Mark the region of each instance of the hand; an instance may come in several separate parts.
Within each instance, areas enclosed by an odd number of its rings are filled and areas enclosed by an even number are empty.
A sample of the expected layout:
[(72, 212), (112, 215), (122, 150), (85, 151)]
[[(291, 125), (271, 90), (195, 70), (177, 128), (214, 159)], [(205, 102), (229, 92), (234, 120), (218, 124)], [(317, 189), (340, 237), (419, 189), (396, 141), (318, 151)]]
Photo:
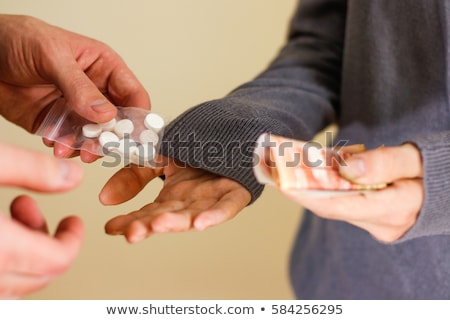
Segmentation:
[[(31, 132), (35, 132), (50, 106), (62, 95), (73, 109), (86, 119), (95, 122), (105, 122), (110, 120), (117, 114), (114, 105), (150, 108), (150, 100), (145, 90), (120, 57), (106, 45), (98, 41), (55, 27), (33, 17), (9, 15), (0, 15), (0, 112), (4, 117)], [(63, 147), (56, 147), (54, 152), (57, 157), (69, 157), (73, 151)], [(96, 158), (86, 154), (82, 159), (88, 162)]]
[(382, 147), (369, 151), (356, 154), (346, 159), (346, 165), (340, 166), (340, 172), (342, 176), (356, 183), (363, 184), (377, 184), (389, 182), (389, 186), (382, 190), (353, 195), (330, 198), (317, 198), (297, 195), (284, 192), (286, 196), (323, 218), (345, 221), (366, 230), (377, 239), (384, 242), (392, 242), (402, 237), (415, 223), (422, 206), (424, 194), (422, 164), (421, 156), (419, 150), (409, 143), (398, 147)]
[(251, 200), (251, 195), (242, 185), (237, 182), (200, 169), (185, 167), (171, 159), (167, 159), (167, 165), (162, 169), (140, 168), (134, 165), (120, 170), (107, 182), (100, 194), (100, 200), (103, 204), (110, 205), (122, 203), (130, 199), (140, 192), (150, 180), (165, 174), (164, 186), (155, 201), (134, 212), (114, 218), (106, 224), (106, 233), (114, 235), (122, 233), (131, 244), (142, 240), (154, 233), (179, 232), (195, 229), (200, 230), (222, 223), (236, 216)]
[(57, 228), (54, 237), (49, 234), (43, 217), (34, 201), (30, 197), (23, 196), (15, 199), (11, 207), (12, 220), (0, 213), (0, 299), (15, 299), (43, 288), (54, 278), (68, 269), (79, 252), (83, 237), (83, 227), (80, 219), (75, 217), (69, 217), (62, 220)]
[[(47, 285), (53, 278), (66, 270), (71, 264), (80, 249), (83, 237), (83, 227), (80, 219), (73, 217), (66, 218), (60, 222), (54, 237), (49, 236), (45, 221), (35, 202), (29, 196), (20, 196), (14, 200), (11, 206), (11, 219), (0, 213), (0, 298), (17, 298), (40, 289)], [(6, 145), (0, 144), (1, 155), (0, 160), (0, 185), (20, 187), (41, 192), (59, 192), (71, 189), (78, 185), (82, 177), (82, 172), (79, 166), (67, 160), (57, 160), (39, 153), (26, 150)]]

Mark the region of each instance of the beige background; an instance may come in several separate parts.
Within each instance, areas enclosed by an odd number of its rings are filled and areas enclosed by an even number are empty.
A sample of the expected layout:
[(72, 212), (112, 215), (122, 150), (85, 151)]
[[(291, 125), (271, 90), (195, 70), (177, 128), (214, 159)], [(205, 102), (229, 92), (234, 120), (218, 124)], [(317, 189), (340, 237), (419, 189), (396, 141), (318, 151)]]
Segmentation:
[[(81, 254), (69, 271), (41, 292), (27, 297), (34, 299), (293, 299), (288, 277), (288, 261), (291, 244), (301, 216), (299, 207), (283, 198), (274, 189), (267, 189), (257, 203), (246, 209), (233, 221), (206, 231), (156, 236), (136, 245), (128, 245), (123, 238), (107, 236), (103, 231), (104, 223), (115, 215), (125, 213), (152, 201), (162, 184), (158, 181), (153, 182), (135, 199), (124, 205), (104, 208), (96, 198), (102, 185), (115, 170), (103, 168), (100, 162), (84, 166), (86, 176), (82, 185), (70, 193), (54, 195), (36, 195), (53, 229), (61, 217), (68, 214), (79, 214), (85, 222), (86, 238)], [(66, 1), (3, 1), (1, 12), (33, 15), (54, 24), (102, 40), (115, 49), (127, 62), (150, 93), (154, 111), (173, 118), (187, 108), (205, 100), (221, 97), (235, 87), (259, 73), (275, 55), (285, 38), (288, 23), (297, 0), (187, 0), (94, 1), (90, 0)], [(50, 150), (42, 146), (39, 138), (30, 135), (1, 119), (0, 133), (2, 140), (51, 154)], [(9, 202), (22, 191), (2, 188), (0, 192), (1, 209), (7, 213)]]

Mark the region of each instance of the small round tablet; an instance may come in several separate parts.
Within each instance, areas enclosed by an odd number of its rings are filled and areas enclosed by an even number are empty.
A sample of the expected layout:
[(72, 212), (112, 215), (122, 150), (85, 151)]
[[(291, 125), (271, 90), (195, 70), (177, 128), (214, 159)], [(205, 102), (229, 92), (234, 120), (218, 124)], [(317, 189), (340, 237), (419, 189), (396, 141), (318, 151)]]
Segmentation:
[(103, 131), (112, 131), (114, 128), (117, 122), (118, 121), (114, 118), (107, 122), (97, 124), (100, 126)]
[(154, 130), (149, 129), (148, 130), (144, 130), (140, 133), (139, 138), (139, 142), (143, 144), (145, 144), (149, 143), (155, 145), (158, 143), (159, 139), (158, 134), (153, 131)]
[(148, 129), (152, 129), (157, 133), (163, 128), (165, 123), (163, 118), (161, 116), (152, 113), (147, 115), (144, 120), (144, 124)]
[(88, 138), (94, 138), (98, 137), (101, 133), (102, 132), (102, 128), (97, 124), (87, 124), (82, 127), (82, 129), (83, 135)]
[(106, 131), (101, 133), (99, 138), (99, 142), (102, 147), (108, 149), (106, 150), (110, 151), (119, 147), (119, 137), (115, 134), (112, 132)]
[(126, 134), (130, 135), (133, 132), (134, 128), (133, 122), (129, 119), (124, 119), (117, 121), (117, 122), (114, 127), (114, 132), (121, 138), (123, 138)]

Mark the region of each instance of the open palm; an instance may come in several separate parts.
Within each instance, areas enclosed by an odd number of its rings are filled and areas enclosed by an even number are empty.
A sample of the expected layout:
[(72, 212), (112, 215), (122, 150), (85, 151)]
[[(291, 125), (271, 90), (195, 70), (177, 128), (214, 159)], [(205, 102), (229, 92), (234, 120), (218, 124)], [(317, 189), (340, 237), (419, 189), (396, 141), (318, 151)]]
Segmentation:
[(191, 168), (176, 162), (171, 159), (167, 159), (167, 166), (155, 169), (138, 167), (133, 165), (120, 170), (107, 182), (100, 194), (100, 201), (106, 205), (112, 205), (122, 203), (132, 198), (142, 190), (148, 182), (162, 175), (165, 176), (164, 185), (156, 199), (151, 203), (138, 210), (132, 212), (128, 214), (115, 217), (106, 224), (106, 233), (116, 235), (123, 234), (129, 242), (134, 243), (142, 240), (154, 233), (177, 232), (187, 231), (192, 229), (199, 230), (228, 221), (239, 213), (251, 201), (251, 195), (242, 185), (235, 181), (209, 172), (201, 169)]

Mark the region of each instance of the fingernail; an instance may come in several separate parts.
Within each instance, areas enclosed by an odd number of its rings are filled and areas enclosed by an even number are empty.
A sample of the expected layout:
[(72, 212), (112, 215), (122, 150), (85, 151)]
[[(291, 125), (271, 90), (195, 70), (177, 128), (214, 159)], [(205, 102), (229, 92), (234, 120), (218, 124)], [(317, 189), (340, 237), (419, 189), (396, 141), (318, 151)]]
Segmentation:
[(102, 99), (101, 99), (94, 101), (91, 105), (91, 107), (94, 111), (102, 113), (109, 112), (110, 112), (112, 107), (110, 103), (106, 100)]
[(82, 169), (76, 164), (69, 160), (59, 159), (57, 161), (58, 163), (60, 175), (65, 185), (66, 184), (72, 184), (76, 183), (80, 181), (82, 177)]
[(366, 167), (364, 159), (360, 157), (356, 156), (349, 158), (345, 160), (345, 164), (340, 166), (339, 169), (340, 174), (344, 177), (350, 180), (354, 180), (363, 176), (365, 176), (364, 175), (366, 171)]

